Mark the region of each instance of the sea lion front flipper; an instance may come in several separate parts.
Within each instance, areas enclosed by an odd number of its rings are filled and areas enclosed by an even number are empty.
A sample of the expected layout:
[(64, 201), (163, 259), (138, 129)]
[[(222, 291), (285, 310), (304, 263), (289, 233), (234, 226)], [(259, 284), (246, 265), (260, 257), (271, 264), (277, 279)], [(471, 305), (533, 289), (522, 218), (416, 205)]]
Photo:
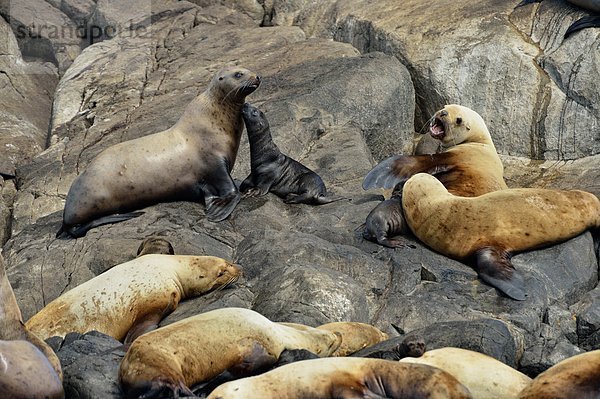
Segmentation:
[(161, 313), (155, 312), (147, 313), (130, 328), (123, 342), (125, 347), (128, 347), (135, 339), (144, 334), (157, 328), (161, 320), (171, 313), (176, 309), (178, 302), (176, 298), (176, 294), (172, 293), (170, 299), (169, 303)]
[(401, 160), (404, 156), (400, 155), (390, 157), (384, 160), (371, 169), (365, 177), (362, 186), (364, 190), (368, 190), (372, 188), (392, 188), (403, 179), (395, 173), (394, 168), (395, 164)]
[(525, 300), (526, 296), (523, 277), (514, 267), (510, 260), (510, 254), (506, 251), (498, 248), (490, 247), (485, 247), (476, 251), (474, 255), (476, 264), (475, 269), (482, 280), (493, 286), (511, 298), (517, 300)]
[(374, 392), (367, 386), (362, 386), (357, 384), (347, 385), (345, 384), (343, 385), (334, 386), (332, 390), (332, 397), (342, 399), (387, 399), (387, 396), (382, 396)]
[(66, 234), (73, 238), (79, 238), (85, 236), (90, 229), (103, 225), (116, 223), (138, 217), (144, 214), (144, 212), (129, 212), (131, 213), (115, 214), (101, 217), (90, 222), (83, 224), (71, 226), (67, 226), (63, 224), (56, 234), (56, 238), (62, 238)]
[(565, 39), (569, 37), (572, 34), (580, 30), (592, 27), (600, 27), (600, 16), (596, 15), (594, 16), (586, 16), (578, 20), (571, 24), (565, 33), (564, 36)]
[(220, 165), (215, 165), (210, 177), (211, 179), (199, 184), (204, 194), (204, 198), (206, 209), (206, 216), (209, 221), (214, 222), (218, 222), (227, 218), (233, 211), (241, 199), (241, 195), (228, 171), (227, 163), (224, 159)]

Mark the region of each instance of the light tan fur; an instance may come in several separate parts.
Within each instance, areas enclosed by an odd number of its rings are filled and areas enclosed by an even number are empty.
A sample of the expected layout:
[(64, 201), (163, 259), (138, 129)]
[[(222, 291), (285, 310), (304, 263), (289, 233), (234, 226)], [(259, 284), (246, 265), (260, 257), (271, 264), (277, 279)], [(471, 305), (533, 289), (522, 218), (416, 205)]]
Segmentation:
[(364, 358), (326, 358), (301, 361), (283, 366), (262, 375), (229, 382), (220, 386), (209, 395), (207, 399), (303, 399), (307, 398), (318, 399), (390, 398), (401, 399), (417, 398), (446, 399), (471, 398), (469, 391), (448, 373), (442, 370), (424, 365), (401, 363), (388, 360)]
[(89, 331), (96, 330), (122, 341), (133, 326), (150, 315), (168, 313), (174, 310), (182, 299), (194, 297), (236, 281), (242, 271), (240, 267), (218, 257), (177, 255), (149, 254), (116, 266), (65, 293), (51, 302), (27, 321), (26, 327), (44, 339), (57, 335), (63, 337), (70, 332), (84, 333)]
[(531, 382), (531, 378), (507, 365), (487, 355), (477, 352), (459, 348), (447, 347), (427, 351), (419, 358), (406, 357), (400, 360), (402, 362), (424, 364), (439, 368), (454, 376), (459, 382), (466, 386), (474, 397), (480, 399), (516, 399), (520, 391)]

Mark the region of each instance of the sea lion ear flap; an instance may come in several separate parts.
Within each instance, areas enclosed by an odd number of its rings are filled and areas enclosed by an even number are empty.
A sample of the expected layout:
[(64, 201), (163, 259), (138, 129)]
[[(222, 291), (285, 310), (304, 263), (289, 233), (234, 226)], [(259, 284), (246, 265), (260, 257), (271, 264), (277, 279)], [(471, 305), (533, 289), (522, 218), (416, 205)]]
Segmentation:
[(464, 123), (466, 130), (470, 130), (471, 129), (470, 127), (470, 123), (471, 122), (467, 121)]

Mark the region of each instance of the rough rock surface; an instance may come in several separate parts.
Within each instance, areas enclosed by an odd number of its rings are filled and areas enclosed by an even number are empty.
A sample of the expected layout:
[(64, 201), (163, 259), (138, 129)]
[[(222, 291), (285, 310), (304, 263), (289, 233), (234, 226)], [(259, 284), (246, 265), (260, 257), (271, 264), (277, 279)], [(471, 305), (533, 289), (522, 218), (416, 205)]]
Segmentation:
[[(390, 250), (363, 240), (359, 228), (382, 194), (362, 191), (362, 178), (376, 162), (389, 155), (411, 150), (414, 137), (431, 113), (447, 102), (458, 102), (476, 109), (487, 121), (506, 168), (508, 185), (584, 189), (600, 195), (600, 157), (596, 67), (599, 29), (590, 29), (562, 42), (562, 32), (578, 12), (554, 0), (513, 12), (510, 4), (443, 1), (445, 19), (417, 0), (406, 1), (402, 8), (389, 1), (248, 1), (157, 1), (123, 9), (113, 0), (50, 0), (46, 3), (72, 21), (83, 19), (93, 24), (122, 24), (117, 36), (85, 47), (61, 75), (56, 91), (57, 71), (40, 61), (22, 60), (14, 33), (0, 19), (0, 33), (12, 36), (0, 53), (0, 78), (11, 76), (15, 90), (0, 90), (0, 103), (6, 129), (0, 126), (0, 143), (14, 145), (14, 152), (0, 152), (0, 235), (9, 278), (26, 319), (65, 291), (134, 256), (139, 243), (152, 233), (168, 238), (178, 254), (209, 254), (233, 260), (244, 267), (244, 277), (231, 288), (184, 302), (162, 324), (222, 306), (250, 307), (275, 320), (316, 325), (339, 320), (368, 322), (395, 336), (398, 329), (423, 334), (429, 347), (453, 344), (487, 353), (533, 376), (566, 356), (599, 346), (598, 248), (589, 232), (558, 245), (514, 256), (514, 264), (524, 275), (529, 299), (516, 303), (480, 281), (469, 266), (446, 258), (420, 245), (412, 236), (400, 239), (415, 246)], [(206, 221), (202, 204), (187, 202), (164, 203), (148, 207), (140, 218), (91, 230), (83, 239), (55, 239), (70, 183), (101, 150), (113, 144), (163, 130), (174, 124), (187, 104), (205, 88), (212, 75), (225, 64), (237, 64), (255, 70), (264, 77), (260, 88), (247, 99), (267, 113), (275, 141), (282, 151), (320, 173), (329, 190), (348, 199), (323, 206), (287, 205), (275, 195), (243, 199), (229, 219), (218, 224)], [(60, 345), (69, 397), (94, 398), (118, 397), (112, 377), (120, 359), (104, 350), (114, 343), (92, 333)], [(239, 182), (249, 174), (249, 148), (244, 135), (233, 175)], [(456, 328), (465, 334), (442, 338), (442, 331)], [(46, 74), (20, 73), (30, 69)]]

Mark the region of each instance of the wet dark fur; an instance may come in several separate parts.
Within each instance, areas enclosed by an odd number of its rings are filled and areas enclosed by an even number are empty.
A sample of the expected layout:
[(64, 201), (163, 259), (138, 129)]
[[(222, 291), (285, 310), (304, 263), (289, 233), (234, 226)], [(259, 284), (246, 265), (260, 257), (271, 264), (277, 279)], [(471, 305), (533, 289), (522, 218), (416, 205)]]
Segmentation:
[[(571, 24), (567, 30), (564, 35), (564, 39), (566, 39), (574, 33), (581, 30), (592, 27), (600, 27), (600, 15), (589, 15), (583, 17), (576, 21)], [(544, 0), (523, 0), (514, 8), (517, 8), (528, 4), (535, 3), (539, 3)]]
[(404, 246), (400, 241), (389, 238), (398, 235), (405, 235), (411, 232), (406, 223), (402, 206), (402, 191), (403, 183), (399, 183), (395, 188), (390, 199), (383, 201), (370, 212), (366, 219), (363, 232), (363, 238), (380, 244), (387, 247), (394, 248)]
[(343, 198), (327, 197), (326, 187), (319, 175), (299, 162), (283, 154), (272, 140), (268, 121), (262, 111), (246, 103), (242, 109), (242, 113), (249, 139), (251, 156), (251, 173), (241, 184), (240, 191), (247, 195), (264, 195), (270, 191), (283, 199), (287, 203), (301, 203), (315, 205), (326, 204)]

